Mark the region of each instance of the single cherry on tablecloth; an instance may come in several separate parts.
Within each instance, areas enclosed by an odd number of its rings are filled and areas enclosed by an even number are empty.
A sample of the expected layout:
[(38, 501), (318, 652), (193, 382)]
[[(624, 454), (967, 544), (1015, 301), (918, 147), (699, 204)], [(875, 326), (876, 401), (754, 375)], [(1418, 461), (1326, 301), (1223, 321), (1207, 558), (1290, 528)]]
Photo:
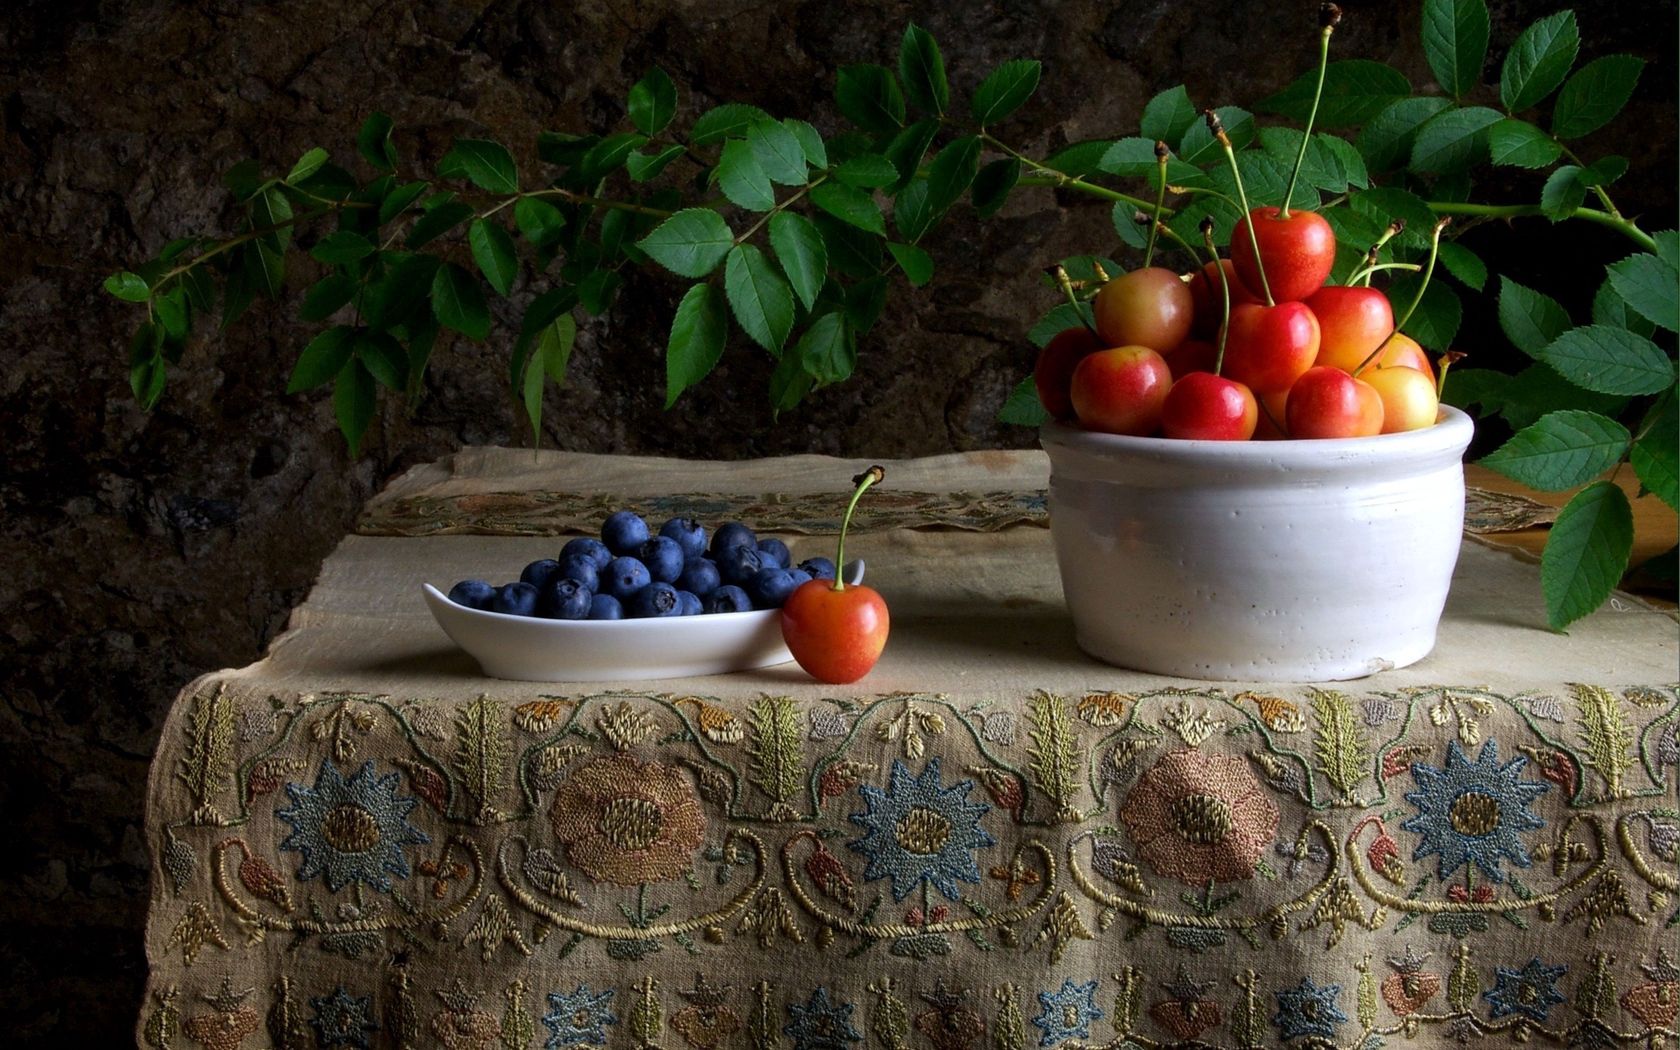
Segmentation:
[(859, 680), (874, 667), (886, 643), (889, 627), (888, 607), (878, 592), (866, 586), (845, 584), (844, 542), (851, 517), (862, 493), (885, 478), (881, 466), (872, 466), (853, 480), (857, 486), (842, 520), (835, 563), (839, 570), (833, 580), (813, 579), (795, 590), (782, 607), (781, 623), (784, 640), (797, 663), (816, 679), (831, 684), (847, 684)]

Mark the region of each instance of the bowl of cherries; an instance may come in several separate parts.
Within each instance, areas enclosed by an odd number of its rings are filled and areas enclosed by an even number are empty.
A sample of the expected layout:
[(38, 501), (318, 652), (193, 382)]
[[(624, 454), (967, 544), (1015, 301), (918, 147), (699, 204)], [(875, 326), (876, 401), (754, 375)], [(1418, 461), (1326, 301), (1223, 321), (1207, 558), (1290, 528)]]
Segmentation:
[[(1097, 283), (1086, 326), (1061, 332), (1040, 353), (1034, 377), (1041, 401), (1053, 419), (1040, 434), (1051, 461), (1051, 526), (1065, 594), (1082, 649), (1107, 663), (1174, 676), (1248, 681), (1328, 681), (1355, 678), (1418, 661), (1432, 650), (1460, 545), (1464, 508), (1462, 457), (1473, 431), (1468, 416), (1440, 403), (1436, 365), (1402, 330), (1384, 293), (1366, 283), (1328, 284), (1337, 245), (1328, 223), (1315, 212), (1268, 207), (1248, 209), (1232, 233), (1230, 258), (1219, 258), (1208, 223), (1202, 235), (1213, 261), (1187, 274), (1149, 265)], [(1217, 139), (1229, 146), (1212, 113), (1207, 116)], [(1063, 273), (1063, 293), (1079, 297)]]

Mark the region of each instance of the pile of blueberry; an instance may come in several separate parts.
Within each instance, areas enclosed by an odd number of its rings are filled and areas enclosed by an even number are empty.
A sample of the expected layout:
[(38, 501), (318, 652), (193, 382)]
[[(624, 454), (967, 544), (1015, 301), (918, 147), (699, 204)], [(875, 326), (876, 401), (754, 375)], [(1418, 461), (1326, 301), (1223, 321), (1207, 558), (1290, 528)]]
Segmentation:
[(813, 557), (793, 566), (788, 546), (774, 538), (759, 540), (748, 527), (734, 521), (718, 527), (707, 548), (707, 531), (696, 519), (676, 518), (666, 522), (653, 537), (644, 519), (630, 511), (617, 511), (605, 520), (600, 540), (579, 537), (564, 544), (558, 559), (544, 559), (527, 564), (518, 582), (495, 587), (481, 580), (464, 580), (452, 586), (447, 597), (460, 606), (500, 613), (556, 619), (607, 620), (736, 612), (780, 607), (796, 588), (813, 579), (835, 579), (835, 564), (827, 558)]

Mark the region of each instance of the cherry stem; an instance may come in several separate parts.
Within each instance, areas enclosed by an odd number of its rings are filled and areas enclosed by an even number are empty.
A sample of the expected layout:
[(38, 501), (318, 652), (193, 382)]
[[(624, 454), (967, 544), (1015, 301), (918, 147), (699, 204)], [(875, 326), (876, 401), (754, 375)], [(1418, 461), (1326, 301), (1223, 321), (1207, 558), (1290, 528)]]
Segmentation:
[(1390, 239), (1404, 231), (1406, 223), (1404, 218), (1395, 218), (1368, 250), (1365, 256), (1364, 268), (1352, 275), (1346, 283), (1350, 286), (1363, 275), (1363, 283), (1368, 288), (1370, 284), (1371, 272), (1376, 266), (1382, 249)]
[(1152, 216), (1152, 223), (1149, 231), (1144, 262), (1145, 269), (1151, 265), (1157, 241), (1157, 227), (1161, 221), (1166, 191), (1166, 177), (1169, 153), (1166, 142), (1157, 140), (1153, 149), (1157, 160), (1158, 184), (1155, 205)]
[(1436, 387), (1437, 401), (1441, 401), (1444, 395), (1445, 384), (1448, 371), (1453, 365), (1467, 356), (1463, 351), (1447, 351), (1440, 360)]
[(1356, 378), (1380, 358), (1386, 347), (1401, 330), (1418, 308), (1430, 282), (1438, 255), (1439, 244), (1442, 232), (1452, 222), (1451, 217), (1439, 219), (1432, 230), (1430, 252), (1423, 273), (1423, 278), (1410, 304), (1393, 329), (1383, 340), (1351, 374)]
[[(1222, 294), (1222, 320), (1219, 330), (1215, 366), (1213, 374), (1217, 377), (1221, 375), (1227, 340), (1230, 311), (1230, 299), (1228, 282), (1223, 265), (1218, 255), (1213, 235), (1213, 220), (1210, 216), (1203, 219), (1200, 228), (1203, 235), (1205, 245), (1213, 260), (1213, 266), (1217, 270)], [(1198, 275), (1205, 277), (1205, 272)]]
[[(1170, 226), (1156, 219), (1151, 226), (1151, 232), (1158, 232), (1174, 242), (1190, 257), (1194, 266), (1198, 267), (1202, 266), (1202, 260), (1195, 248), (1176, 233)], [(1144, 212), (1134, 212), (1134, 221), (1140, 224), (1152, 222)]]
[(1256, 396), (1255, 400), (1260, 412), (1264, 415), (1278, 433), (1285, 438), (1289, 438), (1289, 433), (1284, 421), (1280, 421), (1272, 412), (1264, 398)]
[(831, 589), (837, 592), (845, 590), (844, 576), (845, 572), (844, 547), (848, 528), (855, 509), (863, 493), (872, 486), (884, 480), (884, 469), (878, 465), (873, 465), (852, 480), (857, 487), (852, 496), (844, 515), (837, 544), (835, 577)]
[(1423, 267), (1419, 264), (1411, 263), (1383, 263), (1367, 265), (1351, 275), (1348, 281), (1349, 286), (1359, 280), (1368, 287), (1371, 275), (1377, 272), (1388, 270), (1398, 270), (1414, 272), (1420, 271)]
[(1085, 308), (1076, 295), (1069, 277), (1063, 265), (1058, 264), (1050, 269), (1051, 275), (1056, 282), (1083, 325), (1092, 334), (1096, 336), (1097, 332)]
[(1341, 12), (1334, 3), (1326, 3), (1321, 6), (1320, 18), (1321, 28), (1318, 74), (1313, 100), (1293, 170), (1278, 215), (1278, 219), (1288, 219), (1290, 206), (1307, 150), (1326, 78), (1330, 39)]
[(1227, 135), (1217, 114), (1211, 109), (1206, 109), (1203, 114), (1210, 129), (1216, 137), (1226, 157), (1235, 182), (1244, 219), (1247, 225), (1257, 270), (1260, 276), (1265, 302), (1268, 307), (1276, 305), (1269, 288), (1253, 219), (1231, 141)]

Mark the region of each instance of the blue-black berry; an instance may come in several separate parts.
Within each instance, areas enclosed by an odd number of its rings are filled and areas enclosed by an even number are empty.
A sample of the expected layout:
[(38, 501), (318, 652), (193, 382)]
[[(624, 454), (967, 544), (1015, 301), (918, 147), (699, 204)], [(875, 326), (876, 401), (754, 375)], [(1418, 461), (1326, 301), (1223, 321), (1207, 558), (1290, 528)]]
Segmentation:
[(610, 563), (602, 576), (600, 590), (623, 602), (628, 601), (633, 595), (649, 585), (652, 581), (648, 570), (642, 562), (632, 557), (617, 557)]
[(608, 594), (597, 594), (592, 597), (588, 618), (592, 620), (618, 620), (623, 619), (625, 615), (622, 605), (619, 600)]
[(587, 618), (590, 613), (593, 593), (577, 580), (568, 578), (556, 578), (541, 590), (538, 610), (540, 615), (554, 619), (574, 620)]
[(580, 537), (568, 541), (561, 549), (559, 560), (563, 565), (567, 558), (576, 555), (588, 557), (594, 562), (597, 569), (604, 569), (614, 556), (607, 546), (599, 540), (586, 537)]
[(627, 606), (627, 612), (631, 617), (640, 618), (675, 616), (680, 614), (680, 601), (677, 590), (668, 583), (656, 582), (648, 585), (632, 596)]
[(705, 613), (729, 613), (751, 611), (752, 603), (746, 592), (737, 585), (723, 585), (702, 601)]
[(701, 556), (705, 552), (707, 535), (706, 530), (698, 521), (692, 518), (672, 518), (660, 528), (659, 535), (677, 542), (682, 550), (686, 560)]
[(686, 616), (702, 614), (703, 609), (701, 599), (692, 592), (685, 590), (678, 590), (679, 608), (679, 615)]
[(788, 568), (791, 564), (791, 553), (783, 541), (773, 538), (767, 538), (758, 541), (757, 546), (763, 564), (767, 567), (771, 565), (782, 568)]
[(511, 615), (528, 616), (535, 615), (538, 602), (538, 589), (531, 584), (523, 582), (505, 584), (496, 590), (491, 607), (492, 611)]
[(633, 555), (650, 536), (647, 524), (640, 516), (628, 510), (615, 512), (607, 518), (602, 527), (602, 538), (606, 545), (615, 555), (622, 556)]
[(471, 579), (458, 582), (448, 591), (448, 597), (451, 602), (465, 607), (482, 610), (490, 608), (496, 593), (496, 588), (482, 580)]
[(572, 554), (562, 560), (553, 579), (568, 579), (576, 581), (592, 592), (600, 590), (600, 568), (590, 556), (579, 554)]
[(721, 578), (725, 583), (743, 587), (756, 577), (763, 567), (761, 556), (755, 547), (742, 545), (728, 548), (718, 553), (717, 562)]
[(733, 547), (744, 546), (756, 548), (757, 540), (752, 530), (739, 522), (729, 522), (719, 527), (714, 533), (711, 546), (712, 557), (717, 558), (725, 551)]
[(520, 577), (520, 582), (528, 583), (536, 587), (540, 590), (553, 578), (560, 568), (559, 562), (553, 559), (542, 559), (528, 564), (523, 570)]
[(675, 540), (661, 536), (650, 539), (641, 546), (637, 555), (646, 566), (653, 581), (670, 583), (677, 580), (684, 568), (684, 556), (682, 548)]
[(789, 570), (772, 566), (762, 569), (747, 588), (755, 606), (759, 608), (780, 608), (797, 586), (798, 582)]
[(837, 574), (834, 562), (828, 558), (819, 556), (807, 559), (799, 564), (798, 568), (809, 574), (813, 579), (834, 580)]
[(688, 561), (676, 582), (678, 588), (691, 592), (697, 596), (703, 598), (715, 591), (721, 583), (721, 576), (716, 562), (708, 558), (695, 558)]

